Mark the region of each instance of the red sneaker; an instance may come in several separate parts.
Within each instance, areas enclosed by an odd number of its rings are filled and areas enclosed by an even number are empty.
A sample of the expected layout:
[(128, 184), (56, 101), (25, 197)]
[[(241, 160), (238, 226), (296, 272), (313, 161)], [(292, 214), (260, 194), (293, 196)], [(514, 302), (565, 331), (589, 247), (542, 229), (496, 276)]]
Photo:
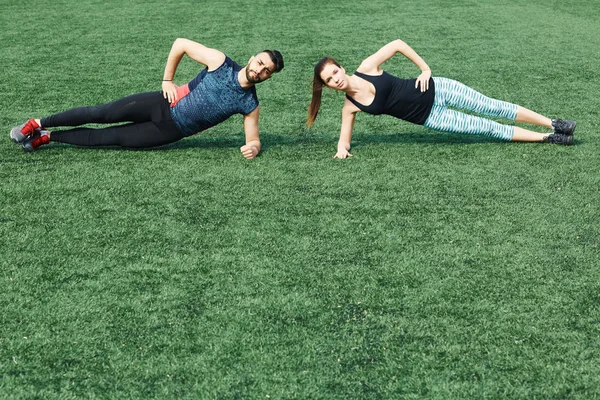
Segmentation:
[(25, 152), (32, 152), (42, 145), (50, 143), (50, 132), (46, 130), (36, 131), (32, 136), (26, 138), (21, 144)]
[(13, 141), (17, 143), (23, 142), (26, 138), (30, 136), (35, 132), (40, 130), (41, 128), (34, 119), (30, 119), (23, 124), (17, 127), (11, 129), (10, 136)]

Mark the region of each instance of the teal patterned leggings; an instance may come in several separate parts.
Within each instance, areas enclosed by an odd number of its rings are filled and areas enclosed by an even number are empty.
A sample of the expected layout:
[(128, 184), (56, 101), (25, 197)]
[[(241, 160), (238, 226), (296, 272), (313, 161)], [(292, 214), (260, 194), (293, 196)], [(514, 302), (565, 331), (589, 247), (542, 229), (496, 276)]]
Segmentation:
[(514, 132), (514, 127), (510, 125), (503, 125), (489, 119), (467, 114), (448, 108), (452, 107), (466, 110), (488, 116), (508, 119), (514, 121), (517, 115), (517, 105), (487, 97), (480, 93), (457, 81), (445, 78), (434, 77), (435, 87), (435, 97), (432, 111), (423, 125), (431, 129), (444, 132), (484, 135), (509, 141), (511, 140)]

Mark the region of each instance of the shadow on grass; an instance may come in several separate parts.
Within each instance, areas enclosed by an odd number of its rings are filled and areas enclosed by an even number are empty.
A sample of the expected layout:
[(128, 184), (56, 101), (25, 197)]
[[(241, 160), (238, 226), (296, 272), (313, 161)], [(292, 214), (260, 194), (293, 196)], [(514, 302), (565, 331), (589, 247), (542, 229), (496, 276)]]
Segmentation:
[[(451, 145), (457, 145), (487, 143), (502, 143), (502, 141), (486, 137), (474, 136), (441, 134), (437, 133), (410, 133), (374, 133), (366, 133), (354, 134), (352, 148), (374, 143), (419, 143)], [(264, 151), (273, 146), (288, 145), (311, 144), (335, 145), (337, 142), (337, 137), (321, 135), (300, 134), (295, 136), (288, 136), (265, 133), (261, 133), (261, 139)], [(238, 148), (244, 144), (239, 139), (223, 138), (209, 138), (198, 136), (194, 136), (175, 143), (157, 148), (157, 150), (204, 148)]]
[[(353, 148), (375, 143), (424, 144), (457, 145), (482, 144), (494, 143), (499, 144), (506, 143), (505, 141), (484, 136), (452, 134), (447, 134), (434, 132), (428, 133), (405, 132), (401, 133), (360, 133), (354, 135), (352, 144)], [(262, 133), (261, 138), (264, 151), (273, 146), (288, 145), (311, 144), (336, 145), (337, 137), (321, 135), (300, 134), (295, 136), (290, 136)], [(162, 147), (161, 149), (219, 148), (235, 148), (244, 145), (239, 139), (219, 138), (203, 138), (198, 135), (190, 139), (184, 140)]]
[[(488, 144), (492, 143), (502, 144), (507, 142), (501, 140), (477, 135), (448, 134), (435, 132), (428, 133), (414, 132), (404, 132), (400, 133), (359, 133), (354, 135), (352, 146), (354, 148), (375, 143), (424, 144), (457, 145)], [(123, 148), (116, 146), (110, 146), (92, 147), (63, 145), (62, 148), (72, 147), (81, 150), (117, 150), (140, 151), (188, 150), (198, 148), (240, 148), (243, 144), (243, 138), (239, 137), (230, 138), (226, 137), (208, 137), (198, 134), (181, 140), (177, 142), (157, 147), (136, 149), (137, 148)], [(265, 133), (261, 133), (262, 145), (262, 152), (267, 151), (269, 147), (278, 146), (308, 144), (322, 144), (327, 146), (336, 145), (337, 137), (321, 135), (313, 135), (304, 132), (298, 135), (288, 136)], [(47, 151), (52, 150), (54, 146), (41, 148), (37, 151)], [(574, 141), (573, 145), (580, 145), (586, 143), (579, 139)]]

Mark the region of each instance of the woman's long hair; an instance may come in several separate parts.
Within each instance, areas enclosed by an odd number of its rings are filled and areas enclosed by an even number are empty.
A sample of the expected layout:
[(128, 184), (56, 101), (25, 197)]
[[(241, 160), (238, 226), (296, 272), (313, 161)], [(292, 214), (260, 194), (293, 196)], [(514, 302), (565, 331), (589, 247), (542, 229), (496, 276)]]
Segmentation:
[(339, 63), (334, 59), (330, 57), (324, 57), (315, 65), (314, 70), (313, 84), (312, 99), (308, 109), (308, 115), (306, 125), (310, 128), (313, 124), (316, 118), (321, 104), (322, 90), (325, 84), (320, 75), (326, 65), (331, 64), (341, 67)]

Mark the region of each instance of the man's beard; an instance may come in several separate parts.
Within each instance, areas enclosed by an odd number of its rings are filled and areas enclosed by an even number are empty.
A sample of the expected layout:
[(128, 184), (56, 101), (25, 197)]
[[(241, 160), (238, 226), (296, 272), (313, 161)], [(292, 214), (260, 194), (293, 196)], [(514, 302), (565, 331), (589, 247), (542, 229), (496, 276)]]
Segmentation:
[(255, 79), (250, 73), (249, 65), (247, 65), (246, 68), (245, 72), (247, 80), (251, 83), (254, 84), (262, 82), (262, 80), (257, 74), (257, 77)]

